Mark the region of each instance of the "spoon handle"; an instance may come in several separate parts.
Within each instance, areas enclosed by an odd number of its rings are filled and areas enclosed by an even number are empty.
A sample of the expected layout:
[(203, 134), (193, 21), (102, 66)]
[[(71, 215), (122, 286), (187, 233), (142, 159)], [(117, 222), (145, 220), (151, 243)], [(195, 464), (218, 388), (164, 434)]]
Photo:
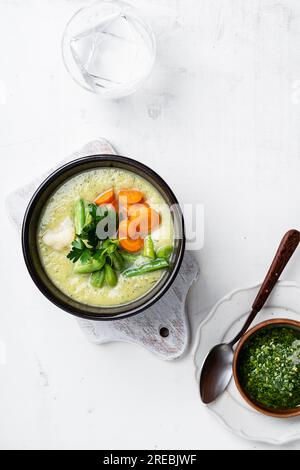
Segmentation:
[(284, 236), (279, 246), (273, 261), (251, 308), (257, 312), (261, 310), (269, 296), (279, 278), (287, 264), (297, 247), (300, 241), (300, 235), (299, 231), (293, 229), (287, 232)]
[(260, 310), (261, 310), (268, 298), (280, 276), (297, 247), (300, 241), (300, 235), (299, 231), (292, 229), (287, 232), (282, 239), (271, 265), (259, 291), (253, 303), (251, 312), (243, 327), (236, 337), (229, 343), (233, 346), (242, 336), (248, 328)]

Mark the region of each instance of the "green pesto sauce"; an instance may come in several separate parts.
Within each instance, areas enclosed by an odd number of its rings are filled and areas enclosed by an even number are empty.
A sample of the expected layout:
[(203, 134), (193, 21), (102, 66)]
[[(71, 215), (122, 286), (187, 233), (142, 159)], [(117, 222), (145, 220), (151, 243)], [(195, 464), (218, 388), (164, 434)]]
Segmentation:
[(249, 397), (265, 407), (276, 409), (286, 409), (295, 407), (300, 404), (300, 331), (290, 327), (274, 326), (259, 331), (251, 336), (240, 351), (238, 365), (238, 374), (240, 383)]

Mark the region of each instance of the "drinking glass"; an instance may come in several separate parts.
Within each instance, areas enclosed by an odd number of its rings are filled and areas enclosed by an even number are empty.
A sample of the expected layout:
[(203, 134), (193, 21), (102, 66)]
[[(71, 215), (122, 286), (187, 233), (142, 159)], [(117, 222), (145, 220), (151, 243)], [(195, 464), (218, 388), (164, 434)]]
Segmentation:
[(132, 6), (122, 1), (116, 0), (101, 0), (78, 11), (71, 19), (67, 25), (63, 36), (62, 47), (65, 66), (75, 81), (85, 89), (98, 94), (105, 98), (110, 98), (114, 99), (126, 96), (134, 92), (149, 75), (154, 65), (156, 50), (155, 37), (150, 27), (139, 17)]

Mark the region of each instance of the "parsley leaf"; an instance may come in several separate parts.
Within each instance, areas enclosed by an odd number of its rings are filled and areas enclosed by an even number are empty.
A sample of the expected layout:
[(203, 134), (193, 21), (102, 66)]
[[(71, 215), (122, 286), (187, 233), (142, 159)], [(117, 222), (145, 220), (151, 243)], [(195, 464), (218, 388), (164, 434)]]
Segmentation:
[(89, 251), (85, 244), (81, 238), (77, 237), (72, 243), (72, 248), (70, 252), (68, 253), (67, 258), (68, 258), (75, 263), (87, 250), (87, 252)]
[[(118, 247), (118, 241), (109, 239), (114, 234), (118, 224), (118, 218), (116, 213), (106, 206), (98, 206), (92, 203), (86, 204), (85, 224), (82, 229), (81, 232), (72, 243), (72, 248), (67, 257), (74, 263), (80, 259), (88, 261), (89, 258), (99, 259), (106, 256), (109, 258)], [(100, 232), (103, 238), (99, 238), (97, 229), (98, 225), (102, 220), (103, 222)], [(114, 233), (109, 233), (110, 227), (114, 229)]]
[(91, 254), (89, 249), (85, 249), (82, 253), (82, 255), (80, 257), (80, 262), (84, 264), (87, 263), (91, 261)]
[(115, 238), (118, 227), (118, 216), (115, 210), (111, 210), (108, 206), (98, 207), (97, 213), (99, 218), (96, 225), (97, 234), (100, 240), (105, 240), (114, 236)]
[[(80, 235), (82, 239), (86, 240), (89, 246), (96, 248), (100, 239), (101, 240), (107, 238), (108, 238), (116, 233), (118, 221), (116, 211), (111, 210), (106, 206), (97, 206), (91, 203), (87, 205), (88, 214), (88, 218), (87, 216), (88, 223), (84, 226)], [(103, 221), (103, 223), (100, 230), (97, 231), (97, 227), (100, 221)], [(114, 232), (108, 232), (111, 227)], [(99, 240), (99, 238), (99, 233), (103, 234)]]
[(101, 220), (99, 216), (97, 216), (97, 207), (96, 205), (91, 203), (92, 204), (88, 204), (87, 208), (88, 212), (86, 218), (86, 223), (82, 230), (81, 234), (80, 235), (81, 238), (87, 241), (88, 245), (94, 248), (96, 248), (99, 241), (96, 232), (97, 223)]

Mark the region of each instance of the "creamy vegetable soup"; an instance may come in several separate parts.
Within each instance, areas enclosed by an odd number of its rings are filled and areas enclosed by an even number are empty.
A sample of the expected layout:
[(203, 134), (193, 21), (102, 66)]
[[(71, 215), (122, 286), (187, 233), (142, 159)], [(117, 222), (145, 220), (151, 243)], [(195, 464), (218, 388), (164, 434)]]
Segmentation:
[(173, 248), (173, 227), (171, 213), (161, 194), (145, 179), (130, 171), (113, 168), (101, 168), (82, 173), (68, 180), (52, 194), (41, 216), (38, 231), (38, 243), (40, 255), (45, 271), (54, 284), (68, 296), (82, 303), (102, 307), (126, 304), (142, 296), (151, 290), (170, 266), (170, 259)]

